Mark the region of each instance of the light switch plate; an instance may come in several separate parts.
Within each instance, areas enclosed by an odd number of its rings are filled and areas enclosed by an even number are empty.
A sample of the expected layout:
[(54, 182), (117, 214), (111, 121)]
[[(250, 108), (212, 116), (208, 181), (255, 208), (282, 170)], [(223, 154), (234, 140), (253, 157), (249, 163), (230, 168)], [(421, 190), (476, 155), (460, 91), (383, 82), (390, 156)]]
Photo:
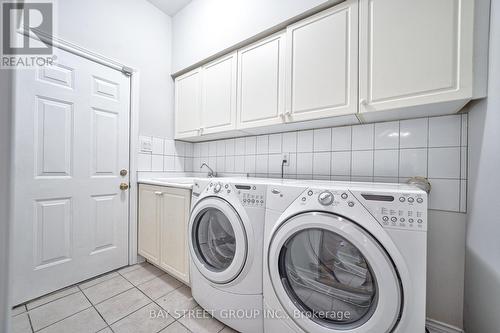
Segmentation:
[(150, 137), (141, 137), (140, 140), (140, 146), (141, 152), (152, 152), (152, 138)]

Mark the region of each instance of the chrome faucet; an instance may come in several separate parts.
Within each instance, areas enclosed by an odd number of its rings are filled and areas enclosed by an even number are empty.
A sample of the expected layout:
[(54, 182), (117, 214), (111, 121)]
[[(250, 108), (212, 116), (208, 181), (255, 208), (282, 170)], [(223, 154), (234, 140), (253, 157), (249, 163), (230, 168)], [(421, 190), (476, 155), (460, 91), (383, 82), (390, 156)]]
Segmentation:
[(200, 167), (200, 171), (204, 166), (209, 169), (208, 176), (209, 178), (216, 177), (217, 175), (217, 173), (213, 171), (213, 169), (205, 163), (203, 163)]

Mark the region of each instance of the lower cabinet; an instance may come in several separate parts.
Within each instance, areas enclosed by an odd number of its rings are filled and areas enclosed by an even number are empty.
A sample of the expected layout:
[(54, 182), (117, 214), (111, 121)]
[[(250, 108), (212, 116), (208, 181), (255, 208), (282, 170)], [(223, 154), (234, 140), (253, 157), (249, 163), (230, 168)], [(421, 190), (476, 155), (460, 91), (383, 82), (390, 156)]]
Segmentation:
[(188, 238), (188, 228), (191, 197), (191, 190), (179, 188), (139, 184), (139, 208), (138, 231), (138, 253), (152, 263), (183, 282), (189, 285), (189, 261)]

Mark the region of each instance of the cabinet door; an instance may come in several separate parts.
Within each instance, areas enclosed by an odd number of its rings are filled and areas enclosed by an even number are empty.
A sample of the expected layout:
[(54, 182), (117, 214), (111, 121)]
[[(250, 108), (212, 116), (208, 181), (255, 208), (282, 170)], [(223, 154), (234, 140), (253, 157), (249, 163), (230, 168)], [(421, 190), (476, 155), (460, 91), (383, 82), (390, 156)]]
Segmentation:
[(201, 115), (201, 70), (198, 68), (175, 79), (175, 127), (176, 139), (192, 137), (199, 135), (201, 123), (200, 119)]
[(472, 58), (473, 4), (474, 0), (445, 0), (441, 1), (427, 0), (360, 0), (360, 113), (366, 112), (397, 109), (472, 97)]
[(349, 0), (296, 23), (287, 28), (287, 101), (286, 111), (288, 121), (295, 121), (308, 120), (357, 113), (358, 61), (358, 0)]
[(160, 260), (160, 232), (160, 211), (159, 198), (161, 194), (161, 188), (153, 186), (140, 184), (139, 189), (139, 208), (138, 231), (138, 253), (154, 264), (159, 264)]
[(161, 239), (160, 261), (159, 266), (183, 282), (189, 283), (188, 229), (190, 206), (190, 190), (174, 188), (165, 188), (161, 201), (162, 209), (162, 216), (160, 229)]
[(238, 51), (238, 128), (242, 129), (268, 125), (279, 124), (283, 122), (284, 100), (284, 33), (278, 33)]
[(216, 60), (202, 67), (202, 74), (203, 78), (202, 83), (202, 133), (205, 134), (215, 133), (235, 129), (236, 125), (236, 109), (237, 65), (237, 55), (236, 52)]

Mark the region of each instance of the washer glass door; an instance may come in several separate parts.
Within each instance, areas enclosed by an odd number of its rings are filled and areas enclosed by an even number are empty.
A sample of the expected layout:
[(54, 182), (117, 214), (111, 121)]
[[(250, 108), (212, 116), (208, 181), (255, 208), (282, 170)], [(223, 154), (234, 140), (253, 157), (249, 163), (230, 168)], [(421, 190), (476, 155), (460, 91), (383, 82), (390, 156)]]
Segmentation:
[(234, 231), (230, 221), (224, 213), (218, 209), (214, 208), (208, 208), (201, 212), (197, 220), (194, 233), (195, 241), (195, 250), (199, 257), (206, 265), (206, 267), (216, 272), (221, 272), (228, 268), (233, 260), (236, 250), (236, 241)]

